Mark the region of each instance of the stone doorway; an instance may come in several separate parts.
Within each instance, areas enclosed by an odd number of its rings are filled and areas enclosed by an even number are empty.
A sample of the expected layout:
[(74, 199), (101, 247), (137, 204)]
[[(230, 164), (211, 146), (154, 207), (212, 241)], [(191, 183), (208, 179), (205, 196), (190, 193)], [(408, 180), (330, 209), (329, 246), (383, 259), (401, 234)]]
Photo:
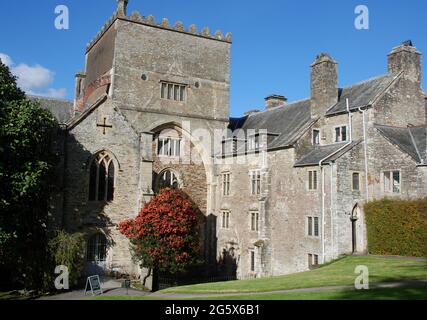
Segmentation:
[(352, 252), (353, 254), (357, 254), (363, 252), (363, 222), (361, 208), (360, 210), (359, 204), (355, 204), (353, 208), (351, 215), (350, 222), (351, 220)]

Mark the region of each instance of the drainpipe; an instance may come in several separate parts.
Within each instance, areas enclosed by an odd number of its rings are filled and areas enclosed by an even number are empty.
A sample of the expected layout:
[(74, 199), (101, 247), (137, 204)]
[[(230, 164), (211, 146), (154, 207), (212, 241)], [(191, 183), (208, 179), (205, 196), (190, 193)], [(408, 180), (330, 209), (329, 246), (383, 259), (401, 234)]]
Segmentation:
[(369, 200), (369, 193), (368, 186), (369, 188), (368, 171), (368, 167), (367, 150), (367, 146), (366, 123), (366, 118), (365, 113), (366, 115), (366, 110), (364, 111), (359, 107), (358, 109), (360, 113), (362, 113), (363, 133), (364, 148), (365, 168), (365, 186), (366, 198), (366, 202), (370, 201)]
[[(352, 144), (352, 135), (350, 132), (349, 138), (350, 138), (348, 143), (323, 159), (319, 161), (319, 165), (321, 176), (322, 181), (321, 200), (322, 204), (321, 209), (322, 209), (321, 213), (322, 225), (321, 233), (322, 251), (322, 263), (324, 264), (326, 259), (325, 258), (325, 221), (325, 173), (323, 163), (329, 158), (335, 155), (343, 150)], [(349, 118), (349, 123), (352, 128), (352, 120), (351, 113), (349, 105), (349, 101), (347, 98), (346, 102), (347, 106), (347, 110)], [(331, 212), (332, 215), (332, 209)], [(350, 131), (351, 133), (351, 128)]]

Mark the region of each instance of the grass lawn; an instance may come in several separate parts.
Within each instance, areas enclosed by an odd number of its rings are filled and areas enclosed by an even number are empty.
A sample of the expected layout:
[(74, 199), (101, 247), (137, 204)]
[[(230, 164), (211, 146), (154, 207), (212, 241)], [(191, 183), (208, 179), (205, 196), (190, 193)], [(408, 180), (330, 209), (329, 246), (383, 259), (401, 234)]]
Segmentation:
[[(289, 293), (267, 294), (244, 295), (225, 297), (213, 297), (186, 299), (187, 300), (216, 300), (221, 301), (228, 300), (232, 301), (245, 300), (323, 300), (427, 300), (427, 286), (423, 287), (418, 287), (383, 288), (357, 291), (355, 290), (338, 290), (318, 292), (305, 292)], [(154, 298), (146, 297), (99, 297), (95, 300), (154, 300)]]
[(239, 293), (250, 293), (275, 291), (292, 289), (347, 285), (354, 285), (356, 275), (354, 271), (357, 266), (362, 265), (369, 267), (369, 273), (370, 284), (385, 282), (389, 282), (407, 280), (421, 280), (427, 279), (427, 262), (407, 259), (391, 259), (379, 257), (360, 256), (347, 257), (314, 270), (291, 275), (270, 278), (238, 281), (214, 283), (196, 285), (171, 288), (162, 291), (159, 293), (183, 293), (206, 294)]

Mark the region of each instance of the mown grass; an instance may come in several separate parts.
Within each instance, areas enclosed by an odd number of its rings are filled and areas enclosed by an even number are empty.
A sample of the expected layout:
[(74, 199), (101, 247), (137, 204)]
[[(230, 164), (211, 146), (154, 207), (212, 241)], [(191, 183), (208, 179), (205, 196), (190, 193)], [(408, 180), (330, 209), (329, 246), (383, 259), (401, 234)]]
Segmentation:
[[(267, 301), (274, 300), (427, 300), (427, 286), (410, 287), (386, 288), (379, 288), (367, 290), (335, 290), (316, 292), (298, 292), (286, 293), (264, 294), (245, 295), (218, 297), (195, 298), (182, 300), (221, 301), (258, 300), (258, 301), (267, 300)], [(147, 296), (149, 297), (99, 297), (95, 300), (147, 300), (162, 300), (158, 298)]]
[(356, 267), (361, 265), (369, 267), (369, 279), (371, 284), (377, 283), (398, 281), (427, 279), (427, 262), (408, 259), (390, 259), (381, 257), (363, 256), (353, 256), (345, 258), (324, 266), (318, 269), (296, 274), (284, 276), (268, 278), (249, 280), (203, 284), (170, 288), (159, 292), (159, 293), (212, 294), (235, 293), (253, 293), (305, 288), (311, 288), (331, 286), (354, 285), (356, 276), (355, 271)]

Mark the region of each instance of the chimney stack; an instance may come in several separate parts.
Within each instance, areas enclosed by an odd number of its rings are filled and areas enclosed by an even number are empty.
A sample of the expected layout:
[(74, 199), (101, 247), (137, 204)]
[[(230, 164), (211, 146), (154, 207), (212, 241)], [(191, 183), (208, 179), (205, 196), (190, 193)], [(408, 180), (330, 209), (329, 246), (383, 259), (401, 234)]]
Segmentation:
[(311, 94), (312, 116), (315, 117), (321, 117), (325, 115), (326, 111), (338, 102), (338, 64), (328, 53), (322, 53), (317, 56), (315, 61), (311, 66)]
[(123, 17), (125, 17), (127, 14), (127, 10), (128, 0), (118, 0), (118, 5), (117, 10), (118, 16)]
[(404, 78), (413, 82), (417, 83), (421, 86), (422, 79), (421, 62), (421, 54), (413, 45), (412, 41), (409, 40), (404, 42), (400, 45), (394, 48), (388, 56), (388, 70), (390, 73), (397, 74), (403, 71), (404, 73)]
[(282, 106), (286, 105), (287, 99), (285, 96), (277, 95), (273, 94), (271, 95), (270, 95), (265, 98), (266, 104), (266, 110), (280, 106)]

